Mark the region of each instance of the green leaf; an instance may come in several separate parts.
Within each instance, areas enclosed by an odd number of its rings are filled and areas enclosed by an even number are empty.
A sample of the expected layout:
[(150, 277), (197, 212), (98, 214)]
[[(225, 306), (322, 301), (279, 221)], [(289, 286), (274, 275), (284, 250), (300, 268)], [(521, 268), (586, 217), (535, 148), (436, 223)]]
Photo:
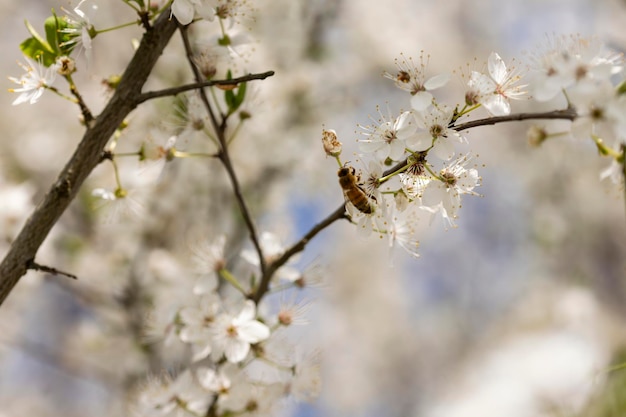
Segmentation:
[(24, 55), (31, 58), (36, 61), (41, 61), (46, 68), (53, 64), (56, 60), (56, 54), (49, 52), (45, 45), (41, 43), (38, 39), (33, 37), (27, 39), (20, 44), (20, 48)]
[[(232, 89), (227, 89), (224, 93), (224, 98), (229, 110), (229, 114), (233, 113), (236, 109), (236, 99)], [(231, 80), (232, 78), (232, 73), (230, 69), (227, 72), (226, 76), (226, 80)]]
[(58, 28), (58, 18), (54, 15), (47, 18), (44, 23), (44, 26), (46, 34), (46, 38), (49, 45), (54, 48), (54, 52), (59, 53)]
[(235, 89), (225, 91), (225, 100), (229, 108), (229, 113), (231, 114), (238, 110), (244, 100), (246, 91), (246, 83), (240, 83), (236, 90), (236, 94), (234, 93)]
[(236, 100), (236, 107), (239, 108), (244, 101), (246, 92), (246, 82), (239, 84), (237, 91), (237, 94), (235, 98)]
[(32, 38), (40, 44), (43, 49), (50, 53), (54, 53), (55, 49), (47, 42), (42, 38), (31, 24), (26, 20), (25, 19), (25, 24), (27, 28), (27, 29), (32, 36)]
[[(229, 110), (229, 114), (234, 113), (241, 105), (245, 99), (246, 89), (247, 88), (246, 83), (242, 83), (237, 86), (235, 95), (235, 88), (225, 90), (225, 101), (228, 106)], [(226, 79), (228, 80), (232, 80), (232, 71), (228, 69)]]
[(58, 23), (62, 21), (54, 15), (46, 19), (44, 27), (46, 34), (46, 40), (42, 37), (28, 21), (24, 21), (28, 31), (32, 36), (21, 43), (20, 48), (24, 54), (36, 61), (41, 60), (44, 66), (48, 67), (56, 62), (56, 58), (63, 54), (59, 46), (59, 28), (63, 26)]
[(71, 51), (74, 47), (75, 43), (67, 43), (73, 38), (70, 34), (65, 32), (65, 29), (71, 26), (67, 19), (57, 17), (53, 10), (53, 15), (47, 18), (44, 24), (47, 40), (54, 48), (59, 56), (64, 55), (69, 55)]
[(53, 64), (56, 59), (56, 55), (54, 49), (47, 41), (42, 38), (30, 23), (26, 20), (25, 22), (28, 32), (33, 36), (25, 40), (20, 44), (20, 48), (24, 55), (31, 58), (36, 61), (42, 61), (43, 65), (47, 67)]
[(229, 113), (233, 113), (236, 109), (236, 101), (235, 96), (232, 90), (226, 90), (224, 96), (225, 94), (225, 101), (229, 109)]
[(58, 47), (60, 55), (69, 55), (76, 46), (75, 37), (80, 36), (78, 32), (70, 33), (65, 30), (72, 27), (72, 26), (68, 20), (63, 17), (59, 18), (54, 15), (55, 21), (56, 40)]

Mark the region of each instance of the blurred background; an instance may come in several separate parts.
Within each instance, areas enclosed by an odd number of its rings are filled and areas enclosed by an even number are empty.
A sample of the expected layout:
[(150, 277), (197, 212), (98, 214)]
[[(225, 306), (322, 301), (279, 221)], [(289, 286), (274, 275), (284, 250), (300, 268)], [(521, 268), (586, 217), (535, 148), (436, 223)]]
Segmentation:
[[(626, 360), (626, 218), (623, 191), (598, 176), (610, 161), (599, 158), (593, 145), (562, 136), (534, 149), (526, 141), (527, 122), (472, 129), (467, 136), (482, 178), (481, 197), (466, 197), (455, 230), (434, 225), (422, 236), (419, 260), (398, 251), (391, 262), (386, 242), (359, 238), (354, 227), (342, 221), (313, 239), (299, 262), (302, 268), (324, 267), (324, 288), (310, 294), (316, 299), (308, 327), (295, 337), (301, 345), (322, 350), (323, 391), (316, 403), (289, 405), (286, 416), (421, 416), (427, 417), (626, 416), (626, 371), (610, 370)], [(357, 126), (378, 117), (376, 106), (396, 112), (409, 107), (408, 97), (381, 76), (401, 53), (418, 60), (421, 51), (430, 56), (429, 73), (451, 72), (471, 61), (485, 62), (492, 50), (522, 68), (551, 34), (596, 35), (617, 51), (626, 50), (626, 2), (615, 0), (451, 0), (444, 2), (421, 0), (263, 0), (254, 3), (259, 16), (251, 25), (254, 50), (241, 69), (252, 72), (276, 70), (275, 77), (252, 85), (251, 121), (234, 145), (233, 157), (260, 229), (275, 232), (287, 243), (293, 242), (342, 203), (334, 161), (325, 158), (320, 142), (322, 128), (336, 130), (348, 156), (356, 151)], [(110, 416), (127, 414), (125, 402), (139, 380), (176, 364), (180, 353), (144, 341), (151, 282), (171, 285), (188, 271), (190, 242), (227, 232), (232, 253), (248, 245), (222, 169), (212, 161), (176, 160), (164, 168), (128, 160), (120, 166), (124, 183), (136, 193), (137, 208), (98, 207), (89, 195), (95, 187), (115, 187), (111, 166), (99, 166), (38, 253), (38, 262), (77, 274), (78, 281), (31, 272), (24, 277), (0, 310), (0, 416)], [(1, 102), (0, 187), (1, 254), (70, 156), (82, 135), (77, 108), (48, 93), (35, 105), (10, 106), (15, 96), (6, 92)], [(91, 56), (83, 56), (76, 80), (96, 114), (108, 99), (100, 79), (122, 72), (133, 52), (130, 39), (142, 33), (133, 27), (95, 38)], [(21, 76), (19, 43), (28, 36), (23, 18), (39, 29), (51, 10), (71, 9), (76, 3), (27, 0), (20, 2), (1, 0), (4, 57), (0, 65), (6, 76)], [(131, 151), (147, 139), (164, 142), (174, 121), (170, 103), (154, 102), (131, 114), (131, 125), (117, 149)], [(179, 84), (190, 79), (176, 35), (146, 87), (151, 89)], [(135, 17), (121, 2), (102, 2), (92, 21), (98, 29), (128, 22)], [(454, 76), (444, 96), (451, 104), (461, 100), (462, 78)], [(530, 111), (530, 101), (513, 102), (513, 112)], [(548, 109), (565, 105), (558, 100), (544, 105)], [(552, 123), (550, 129), (567, 129), (567, 124)]]

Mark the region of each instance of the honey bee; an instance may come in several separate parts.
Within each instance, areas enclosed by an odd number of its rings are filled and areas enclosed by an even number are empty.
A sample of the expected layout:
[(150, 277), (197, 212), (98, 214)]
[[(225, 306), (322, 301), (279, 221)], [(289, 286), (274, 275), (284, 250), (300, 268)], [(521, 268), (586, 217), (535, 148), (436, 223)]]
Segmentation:
[(345, 200), (353, 204), (360, 212), (367, 214), (371, 214), (374, 210), (375, 197), (369, 195), (363, 188), (360, 182), (360, 176), (356, 172), (355, 168), (350, 166), (344, 166), (338, 170), (339, 183), (343, 191)]

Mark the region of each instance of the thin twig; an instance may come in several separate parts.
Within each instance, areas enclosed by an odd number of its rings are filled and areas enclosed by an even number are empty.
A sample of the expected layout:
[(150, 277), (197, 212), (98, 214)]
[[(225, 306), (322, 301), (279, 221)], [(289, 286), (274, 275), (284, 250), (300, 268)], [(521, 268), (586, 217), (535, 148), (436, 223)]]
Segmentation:
[(275, 74), (274, 70), (261, 73), (251, 74), (227, 80), (212, 80), (199, 82), (181, 86), (143, 93), (138, 99), (138, 103), (157, 98), (172, 96), (191, 90), (197, 90), (206, 87), (219, 85), (224, 86), (235, 86), (241, 83), (256, 80), (263, 80)]
[(320, 222), (317, 224), (298, 241), (288, 249), (278, 258), (268, 265), (266, 270), (262, 277), (261, 281), (258, 288), (252, 296), (252, 300), (258, 303), (265, 294), (268, 292), (271, 279), (276, 270), (282, 266), (294, 255), (304, 250), (309, 241), (313, 238), (320, 232), (336, 221), (342, 219), (347, 219), (348, 217), (345, 210), (345, 206), (343, 203), (341, 206)]
[[(261, 273), (264, 277), (266, 273), (266, 261), (259, 240), (257, 230), (242, 192), (241, 187), (231, 160), (225, 134), (227, 125), (227, 116), (221, 115), (222, 119), (221, 123), (218, 123), (204, 89), (198, 89), (202, 101), (210, 115), (211, 121), (221, 148), (219, 152), (218, 157), (224, 166), (226, 170), (232, 185), (234, 195), (247, 228), (252, 242), (259, 257)], [(194, 63), (191, 46), (187, 34), (186, 27), (181, 26), (180, 30), (187, 57), (197, 82), (200, 83), (202, 79), (200, 72)], [(266, 74), (274, 73), (270, 71)]]
[(88, 126), (91, 124), (94, 119), (94, 117), (78, 90), (76, 86), (72, 81), (71, 77), (68, 77), (68, 81), (70, 82), (70, 91), (76, 99), (81, 110), (81, 114), (82, 114), (85, 125)]
[[(197, 84), (203, 81), (200, 72), (194, 62), (194, 58), (187, 30), (187, 26), (179, 25), (179, 29), (183, 42), (187, 59), (189, 63)], [(211, 120), (212, 125), (214, 128), (219, 138), (220, 132), (220, 123), (218, 123), (217, 119), (209, 102), (204, 89), (198, 89), (202, 101), (206, 108)]]
[(32, 270), (40, 271), (52, 274), (53, 275), (60, 275), (65, 276), (69, 278), (77, 280), (77, 276), (57, 269), (52, 267), (47, 266), (38, 264), (33, 260), (27, 261), (27, 269)]
[[(508, 122), (528, 120), (535, 120), (542, 119), (546, 120), (563, 119), (573, 121), (578, 117), (576, 110), (573, 108), (567, 108), (567, 109), (547, 112), (521, 113), (502, 116), (492, 117), (470, 121), (457, 126), (452, 126), (451, 128), (456, 131), (461, 131), (477, 127), (491, 125)], [(392, 174), (405, 167), (407, 163), (407, 159), (404, 159), (389, 169), (383, 172), (382, 176), (385, 177)]]
[(573, 108), (566, 108), (568, 109), (546, 112), (524, 113), (513, 114), (505, 116), (492, 117), (475, 120), (457, 126), (451, 127), (457, 131), (462, 131), (471, 128), (496, 124), (506, 122), (539, 119), (548, 119), (552, 120), (557, 119), (563, 119), (573, 121), (578, 117), (576, 110)]

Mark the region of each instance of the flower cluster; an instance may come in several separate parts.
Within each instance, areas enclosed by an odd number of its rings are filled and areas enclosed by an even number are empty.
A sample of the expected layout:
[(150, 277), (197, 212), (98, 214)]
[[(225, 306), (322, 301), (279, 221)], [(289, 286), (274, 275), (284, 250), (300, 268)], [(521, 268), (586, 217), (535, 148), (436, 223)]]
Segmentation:
[[(624, 162), (624, 146), (626, 146), (626, 100), (623, 75), (624, 67), (623, 55), (608, 50), (597, 38), (586, 39), (578, 35), (550, 37), (541, 51), (532, 57), (535, 76), (532, 86), (532, 94), (537, 101), (548, 101), (560, 95), (567, 101), (568, 107), (576, 111), (576, 118), (571, 126), (571, 134), (578, 139), (593, 139), (601, 154), (612, 157), (612, 164), (601, 174), (602, 178), (609, 177), (616, 183), (623, 181), (621, 172)], [(551, 134), (543, 127), (534, 127), (532, 137), (537, 138), (534, 142), (539, 143), (555, 134)]]
[[(624, 72), (622, 57), (605, 50), (601, 43), (577, 37), (553, 37), (546, 49), (533, 57), (535, 78), (522, 83), (524, 73), (493, 51), (482, 70), (470, 70), (456, 102), (447, 102), (436, 93), (450, 83), (450, 74), (428, 74), (428, 58), (422, 54), (417, 62), (403, 57), (396, 61), (396, 71), (383, 74), (407, 94), (406, 111), (381, 113), (359, 129), (360, 168), (342, 161), (342, 144), (333, 130), (323, 130), (324, 152), (338, 162), (338, 180), (345, 199), (345, 211), (338, 210), (300, 239), (292, 248), (285, 248), (273, 233), (258, 233), (231, 159), (231, 145), (244, 123), (251, 118), (249, 81), (261, 79), (262, 73), (237, 77), (237, 61), (246, 53), (247, 37), (231, 28), (249, 17), (250, 4), (246, 0), (174, 0), (160, 4), (171, 7), (171, 14), (183, 27), (204, 20), (197, 31), (180, 30), (185, 38), (201, 32), (206, 42), (183, 42), (195, 75), (194, 84), (152, 92), (155, 98), (177, 95), (179, 129), (166, 135), (167, 140), (144, 139), (135, 151), (119, 152), (115, 149), (127, 126), (122, 122), (108, 144), (98, 146), (101, 161), (113, 164), (115, 187), (93, 189), (92, 197), (121, 211), (140, 212), (142, 208), (131, 196), (133, 190), (123, 187), (118, 163), (123, 156), (164, 165), (181, 158), (204, 157), (222, 164), (233, 187), (233, 197), (254, 247), (227, 257), (227, 236), (219, 236), (214, 242), (194, 248), (196, 279), (191, 282), (176, 270), (176, 282), (159, 282), (147, 298), (154, 301), (153, 330), (165, 347), (183, 346), (178, 362), (186, 365), (178, 374), (150, 380), (136, 395), (137, 414), (151, 416), (190, 415), (272, 415), (284, 397), (312, 400), (319, 392), (319, 368), (316, 354), (303, 355), (283, 337), (290, 327), (306, 323), (305, 315), (312, 304), (300, 299), (300, 289), (316, 284), (317, 278), (295, 268), (296, 254), (321, 230), (337, 219), (347, 217), (365, 234), (385, 235), (391, 248), (401, 248), (417, 258), (421, 232), (436, 220), (446, 228), (455, 227), (465, 195), (477, 195), (481, 181), (465, 131), (482, 120), (466, 123), (467, 116), (483, 108), (489, 118), (483, 124), (523, 119), (511, 116), (512, 101), (531, 96), (540, 102), (563, 97), (567, 106), (562, 111), (572, 122), (572, 136), (592, 139), (602, 154), (613, 158), (611, 166), (601, 175), (621, 182), (626, 150), (626, 88), (617, 78)], [(32, 36), (21, 45), (26, 56), (25, 75), (9, 79), (20, 86), (11, 92), (19, 93), (13, 104), (36, 103), (46, 89), (79, 105), (86, 126), (94, 119), (72, 79), (77, 63), (69, 56), (75, 51), (91, 52), (93, 37), (109, 29), (95, 30), (87, 0), (82, 0), (65, 17), (48, 20), (44, 38), (27, 25)], [(24, 210), (30, 209), (33, 191), (27, 183), (13, 189), (0, 184), (0, 191), (14, 206), (0, 210), (0, 218), (5, 230), (0, 247), (6, 246), (13, 238), (15, 226), (22, 223)], [(147, 30), (162, 9), (148, 7), (142, 1), (127, 1)], [(555, 135), (544, 127), (532, 126), (529, 136), (538, 144)], [(59, 74), (69, 83), (67, 97), (52, 86)], [(171, 272), (164, 263), (154, 268), (164, 276)], [(164, 258), (168, 251), (160, 247), (152, 251)], [(272, 298), (276, 292), (285, 297), (279, 302)], [(148, 267), (145, 275), (157, 274)], [(151, 95), (145, 92), (137, 103)]]
[[(411, 109), (396, 116), (380, 114), (380, 118), (369, 125), (360, 126), (362, 136), (358, 141), (362, 159), (370, 159), (364, 172), (359, 174), (351, 167), (346, 167), (340, 159), (341, 146), (334, 131), (324, 131), (322, 140), (326, 154), (335, 158), (340, 166), (339, 179), (346, 201), (346, 210), (352, 220), (368, 233), (373, 231), (389, 237), (390, 246), (400, 246), (417, 257), (418, 235), (423, 223), (430, 223), (437, 217), (443, 219), (446, 227), (454, 227), (463, 195), (478, 195), (474, 190), (482, 181), (476, 169), (469, 166), (473, 158), (471, 152), (460, 150), (467, 148), (468, 141), (462, 132), (470, 125), (459, 124), (460, 119), (481, 108), (505, 121), (511, 113), (511, 101), (527, 96), (526, 86), (532, 90), (537, 100), (548, 100), (563, 92), (568, 101), (573, 136), (592, 137), (603, 154), (612, 156), (615, 162), (601, 176), (619, 179), (624, 157), (623, 147), (626, 142), (626, 100), (622, 86), (616, 87), (610, 78), (623, 71), (622, 58), (603, 49), (600, 43), (576, 37), (556, 38), (551, 48), (535, 57), (535, 69), (538, 74), (530, 84), (521, 84), (523, 73), (513, 65), (507, 65), (497, 52), (490, 53), (485, 71), (472, 70), (466, 78), (464, 99), (453, 105), (443, 102), (434, 96), (435, 90), (445, 86), (450, 78), (447, 74), (427, 75), (427, 60), (421, 55), (419, 66), (409, 59), (396, 60), (396, 73), (385, 72), (383, 76), (394, 81), (395, 85), (410, 94)], [(537, 144), (550, 136), (543, 128), (532, 127), (533, 136)], [(616, 146), (605, 146), (607, 140)], [(391, 167), (383, 172), (382, 166)]]
[[(390, 246), (398, 246), (417, 256), (419, 230), (438, 216), (444, 219), (447, 226), (455, 226), (454, 220), (461, 205), (461, 194), (477, 194), (472, 190), (481, 184), (477, 170), (467, 165), (471, 160), (470, 154), (457, 154), (457, 146), (468, 141), (454, 125), (461, 115), (465, 114), (469, 105), (452, 107), (437, 101), (431, 92), (446, 85), (450, 77), (445, 73), (426, 78), (426, 65), (421, 57), (419, 67), (406, 58), (396, 62), (397, 70), (395, 74), (385, 73), (385, 77), (393, 80), (397, 86), (411, 94), (411, 110), (402, 112), (397, 116), (384, 116), (379, 112), (380, 118), (369, 125), (360, 126), (363, 137), (358, 140), (363, 157), (372, 157), (364, 174), (354, 174), (353, 183), (347, 187), (342, 184), (349, 214), (363, 231), (388, 235)], [(493, 109), (496, 95), (499, 103), (520, 93), (517, 89), (514, 94), (510, 93), (515, 83), (510, 72), (500, 66), (487, 82), (489, 76), (477, 73), (471, 79), (468, 87), (476, 89), (478, 101), (484, 101)], [(324, 149), (330, 149), (329, 140), (336, 139), (335, 131), (324, 131)], [(343, 167), (338, 151), (331, 153), (327, 152)], [(493, 60), (504, 66), (499, 57), (494, 54)], [(364, 200), (368, 202), (369, 210), (362, 210)], [(393, 166), (390, 170), (383, 172), (382, 166)]]
[[(290, 396), (300, 399), (313, 399), (319, 392), (319, 365), (315, 355), (302, 357), (281, 335), (292, 326), (305, 323), (304, 315), (310, 304), (302, 301), (282, 301), (277, 308), (259, 308), (250, 297), (253, 288), (249, 288), (230, 271), (225, 256), (226, 237), (222, 234), (213, 243), (197, 245), (193, 251), (197, 280), (190, 288), (190, 293), (172, 314), (156, 311), (155, 317), (170, 317), (159, 323), (153, 322), (153, 332), (168, 343), (181, 342), (190, 347), (192, 367), (176, 375), (149, 381), (137, 395), (136, 407), (140, 415), (164, 416), (191, 413), (204, 415), (211, 406), (221, 415), (228, 413), (245, 414), (270, 414), (280, 403), (279, 399)], [(275, 235), (265, 232), (261, 237), (262, 249), (268, 260), (284, 251)], [(282, 285), (282, 289), (300, 289), (300, 283), (293, 276), (303, 277), (294, 267), (284, 266), (283, 277), (286, 270), (292, 273), (286, 279), (289, 285)], [(253, 267), (259, 266), (258, 257), (252, 255), (253, 251), (243, 250), (240, 257)], [(253, 364), (266, 367), (262, 373), (249, 371)], [(266, 379), (269, 372), (278, 378)], [(227, 291), (225, 285), (236, 291)]]

